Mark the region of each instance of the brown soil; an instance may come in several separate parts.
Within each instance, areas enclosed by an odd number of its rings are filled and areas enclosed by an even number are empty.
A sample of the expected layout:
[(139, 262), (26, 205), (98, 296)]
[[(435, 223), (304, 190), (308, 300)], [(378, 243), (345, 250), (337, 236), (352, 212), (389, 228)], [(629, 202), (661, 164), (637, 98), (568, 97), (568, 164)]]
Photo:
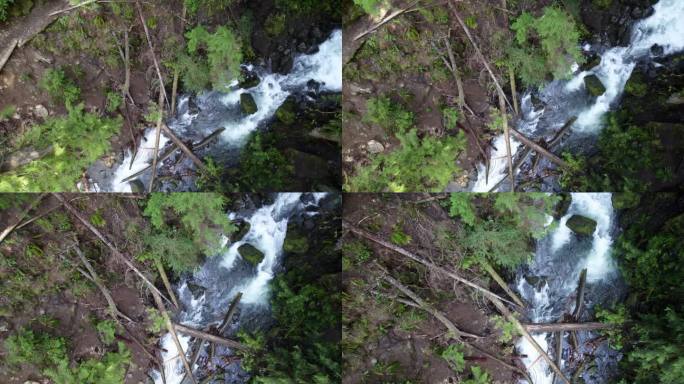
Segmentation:
[[(486, 150), (487, 142), (492, 135), (486, 126), (489, 119), (489, 110), (497, 105), (493, 85), (484, 68), (447, 5), (443, 4), (430, 8), (441, 9), (450, 16), (447, 24), (428, 21), (420, 12), (412, 12), (399, 16), (376, 31), (357, 41), (352, 38), (373, 24), (369, 17), (363, 16), (345, 26), (344, 44), (344, 62), (353, 64), (359, 76), (350, 76), (345, 72), (346, 83), (343, 92), (343, 108), (346, 117), (343, 135), (343, 169), (346, 177), (354, 175), (356, 166), (369, 163), (368, 141), (373, 140), (379, 141), (385, 148), (384, 153), (394, 150), (400, 144), (392, 134), (379, 127), (363, 121), (367, 99), (381, 95), (391, 95), (392, 101), (401, 102), (395, 94), (402, 93), (412, 95), (410, 102), (404, 104), (414, 115), (419, 135), (454, 135), (463, 129), (468, 139), (468, 147), (455, 164), (463, 171), (455, 175), (447, 190), (464, 190), (475, 166), (484, 160), (475, 140)], [(477, 23), (471, 30), (484, 54), (491, 62), (501, 54), (501, 47), (496, 47), (495, 34), (508, 33), (507, 23), (502, 13), (485, 2), (474, 0), (465, 0), (457, 4), (462, 19), (472, 17)], [(422, 70), (394, 71), (380, 78), (372, 75), (381, 70), (378, 56), (367, 58), (359, 54), (371, 38), (394, 40), (400, 50), (415, 44), (416, 39), (425, 43), (426, 47), (403, 55), (402, 61), (413, 62), (413, 66)], [(464, 85), (465, 100), (470, 109), (461, 111), (459, 120), (461, 124), (456, 131), (445, 132), (441, 110), (443, 106), (456, 107), (457, 93), (456, 82), (437, 53), (433, 53), (433, 44), (440, 46), (439, 36), (446, 36), (450, 29), (450, 38)], [(414, 28), (419, 37), (408, 37), (409, 28)], [(402, 8), (406, 2), (394, 1), (394, 9)], [(449, 76), (435, 76), (439, 70)], [(506, 74), (499, 74), (499, 78), (507, 79)]]
[[(517, 360), (512, 354), (512, 344), (498, 341), (500, 332), (489, 319), (497, 313), (488, 307), (481, 298), (451, 280), (438, 275), (377, 244), (363, 241), (372, 251), (371, 260), (351, 267), (344, 272), (344, 290), (347, 295), (368, 295), (363, 308), (344, 306), (344, 323), (350, 321), (354, 324), (365, 324), (369, 334), (360, 348), (349, 347), (358, 331), (354, 326), (343, 335), (343, 358), (345, 375), (344, 384), (361, 383), (402, 382), (409, 380), (414, 383), (458, 383), (470, 372), (470, 366), (479, 366), (491, 376), (494, 383), (515, 383), (517, 379), (512, 371), (489, 359), (476, 353), (465, 352), (467, 365), (463, 374), (456, 373), (438, 352), (452, 343), (446, 336), (446, 328), (431, 315), (427, 315), (410, 331), (402, 330), (395, 307), (391, 307), (393, 291), (379, 284), (373, 271), (378, 272), (371, 261), (376, 260), (382, 264), (398, 279), (444, 314), (461, 330), (483, 336), (475, 344), (513, 364)], [(412, 241), (403, 247), (436, 263), (447, 266), (457, 264), (459, 259), (456, 245), (445, 240), (442, 234), (456, 233), (460, 228), (436, 201), (418, 205), (413, 202), (427, 197), (419, 194), (346, 194), (344, 200), (344, 220), (373, 232), (384, 239), (390, 239), (393, 232), (400, 228)], [(460, 271), (468, 278), (484, 286), (488, 285), (477, 271)], [(390, 373), (378, 374), (378, 366), (394, 364), (399, 366)], [(343, 243), (359, 240), (350, 234), (344, 238)], [(372, 333), (373, 329), (383, 329), (381, 333)], [(389, 296), (378, 296), (377, 292), (383, 292)], [(355, 290), (360, 286), (365, 288), (361, 291)]]
[[(115, 259), (93, 234), (69, 215), (71, 228), (67, 230), (50, 230), (36, 221), (12, 233), (0, 246), (0, 259), (11, 260), (13, 255), (26, 254), (29, 245), (40, 248), (43, 252), (31, 259), (27, 256), (17, 260), (14, 267), (0, 267), (0, 275), (5, 282), (18, 273), (35, 280), (36, 296), (29, 296), (19, 306), (15, 303), (7, 314), (10, 297), (0, 299), (0, 355), (5, 354), (4, 341), (8, 336), (22, 328), (29, 328), (38, 333), (47, 333), (56, 337), (63, 337), (67, 341), (69, 356), (72, 362), (101, 358), (107, 351), (116, 350), (116, 347), (103, 345), (95, 326), (100, 321), (109, 319), (107, 302), (99, 290), (80, 276), (74, 268), (78, 263), (75, 254), (66, 251), (72, 242), (76, 239), (109, 290), (120, 311), (132, 319), (133, 323), (123, 323), (128, 332), (121, 328), (117, 331), (116, 341), (122, 341), (131, 352), (131, 365), (127, 372), (125, 383), (139, 383), (147, 381), (147, 372), (157, 365), (132, 338), (144, 344), (149, 352), (155, 353), (156, 336), (147, 332), (148, 320), (145, 308), (153, 306), (145, 296), (138, 279), (124, 264)], [(100, 228), (107, 238), (127, 255), (136, 255), (140, 250), (140, 245), (130, 233), (133, 227), (142, 228), (144, 223), (135, 199), (116, 197), (112, 195), (64, 195), (85, 217), (100, 216), (106, 224)], [(23, 383), (28, 380), (40, 380), (40, 372), (30, 367), (17, 371), (11, 371), (0, 362), (0, 383)], [(56, 198), (48, 196), (31, 212), (30, 217), (40, 214), (58, 205)], [(15, 223), (19, 208), (0, 211), (0, 217), (4, 223)], [(67, 213), (62, 208), (44, 217), (49, 218), (56, 214)], [(78, 279), (88, 287), (84, 292), (79, 288)], [(43, 324), (40, 318), (49, 318), (57, 321)], [(37, 195), (33, 195), (28, 200), (34, 199)]]

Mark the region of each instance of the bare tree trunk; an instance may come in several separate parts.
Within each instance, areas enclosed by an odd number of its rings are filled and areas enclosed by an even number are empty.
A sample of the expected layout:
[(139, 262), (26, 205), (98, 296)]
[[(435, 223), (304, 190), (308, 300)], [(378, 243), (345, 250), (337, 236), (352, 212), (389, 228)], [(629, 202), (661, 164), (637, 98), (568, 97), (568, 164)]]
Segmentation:
[(179, 139), (177, 137), (166, 125), (167, 124), (162, 124), (161, 128), (164, 132), (198, 167), (199, 168), (206, 171), (207, 169), (203, 162)]
[(155, 265), (162, 279), (163, 283), (176, 310), (180, 309), (177, 299), (174, 293), (171, 285), (161, 260), (155, 258)]
[(485, 261), (482, 265), (484, 268), (490, 275), (507, 294), (521, 307), (525, 307), (524, 303), (514, 291), (510, 289), (506, 283), (503, 279), (489, 263)]
[(241, 343), (201, 331), (193, 328), (178, 324), (173, 324), (174, 328), (179, 332), (189, 335), (193, 337), (206, 340), (216, 344), (223, 345), (235, 349), (244, 350), (248, 350), (248, 347)]
[(164, 82), (154, 49), (151, 38), (150, 39), (149, 31), (147, 27), (145, 18), (143, 14), (141, 5), (139, 0), (136, 0), (136, 5), (142, 25), (144, 29), (149, 48), (158, 77), (160, 84), (160, 90), (163, 94), (164, 99), (168, 104), (169, 100), (164, 87)]

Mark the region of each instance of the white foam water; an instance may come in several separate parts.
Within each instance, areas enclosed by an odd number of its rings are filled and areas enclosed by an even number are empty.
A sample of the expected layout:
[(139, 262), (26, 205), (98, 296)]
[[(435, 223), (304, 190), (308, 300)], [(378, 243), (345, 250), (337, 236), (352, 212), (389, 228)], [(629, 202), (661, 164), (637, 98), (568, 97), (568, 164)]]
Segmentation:
[[(220, 145), (238, 149), (246, 143), (250, 135), (264, 122), (272, 118), (291, 93), (305, 90), (309, 82), (313, 81), (319, 84), (321, 91), (342, 92), (342, 30), (335, 30), (326, 41), (320, 44), (316, 53), (308, 55), (302, 54), (294, 59), (292, 71), (286, 75), (261, 71), (261, 82), (255, 87), (248, 89), (237, 88), (237, 80), (232, 82), (232, 87), (219, 98), (224, 107), (237, 109), (242, 94), (248, 93), (253, 97), (258, 109), (256, 113), (245, 116), (239, 114), (229, 117), (219, 124), (225, 128), (220, 137)], [(122, 180), (148, 166), (151, 162), (154, 153), (149, 150), (155, 141), (144, 140), (154, 136), (156, 129), (150, 128), (145, 133), (133, 166), (129, 168), (131, 155), (130, 150), (123, 163), (119, 165), (105, 190), (115, 192), (131, 192), (128, 183), (121, 183)], [(179, 99), (177, 111), (185, 111), (169, 128), (179, 135), (193, 123), (198, 114), (191, 114), (188, 109), (189, 97), (183, 96)], [(197, 96), (201, 99), (207, 99), (213, 92), (206, 92)], [(169, 141), (164, 136), (160, 145), (160, 151)], [(254, 66), (246, 65), (247, 70), (254, 70)], [(212, 131), (218, 127), (212, 126)]]
[[(544, 265), (557, 262), (558, 254), (563, 248), (570, 245), (574, 238), (571, 231), (566, 225), (567, 220), (574, 215), (581, 215), (595, 220), (597, 225), (592, 237), (591, 247), (585, 256), (579, 255), (572, 260), (563, 260), (570, 264), (564, 276), (560, 276), (557, 270), (546, 270), (545, 272), (552, 274), (556, 272), (554, 279), (559, 279), (552, 291), (547, 280), (542, 287), (530, 287), (523, 275), (517, 281), (517, 289), (529, 304), (531, 309), (530, 320), (535, 323), (555, 322), (557, 314), (553, 307), (554, 303), (564, 299), (576, 289), (577, 280), (582, 269), (587, 269), (587, 283), (594, 283), (605, 279), (616, 271), (616, 266), (610, 255), (610, 249), (613, 241), (611, 232), (613, 227), (614, 215), (610, 193), (573, 193), (571, 203), (566, 214), (560, 219), (559, 224), (548, 236), (550, 241), (537, 241), (537, 249), (533, 263)], [(546, 362), (525, 338), (520, 338), (516, 344), (519, 353), (524, 356), (522, 360), (534, 384), (553, 384), (553, 373)], [(548, 333), (541, 333), (532, 335), (542, 349), (553, 355), (553, 351), (548, 351)], [(521, 384), (527, 382), (522, 379)]]
[[(654, 11), (652, 15), (635, 23), (632, 28), (628, 47), (616, 47), (606, 50), (601, 56), (601, 61), (596, 67), (578, 73), (569, 80), (562, 80), (549, 83), (540, 93), (544, 94), (548, 89), (560, 93), (553, 95), (553, 103), (566, 104), (553, 106), (553, 110), (567, 109), (570, 114), (557, 114), (564, 117), (578, 116), (572, 127), (572, 131), (587, 134), (596, 134), (602, 129), (604, 115), (613, 108), (623, 93), (624, 88), (639, 60), (650, 57), (652, 47), (656, 45), (663, 47), (663, 55), (670, 55), (684, 50), (684, 0), (661, 0), (653, 6)], [(497, 136), (494, 143), (497, 150), (492, 153), (490, 163), (495, 164), (490, 171), (490, 182), (485, 182), (484, 166), (478, 166), (478, 179), (471, 191), (485, 191), (487, 187), (493, 187), (505, 172), (506, 165), (496, 161), (501, 155), (500, 147), (505, 146), (504, 140)], [(576, 111), (576, 93), (584, 92), (584, 99), (589, 98), (585, 88), (584, 78), (591, 75), (597, 76), (604, 86), (606, 91), (585, 108)], [(533, 139), (537, 134), (538, 115), (534, 120), (524, 116), (520, 121)], [(582, 49), (591, 50), (591, 45), (585, 45)], [(565, 83), (563, 87), (555, 87), (559, 83)], [(522, 106), (523, 113), (526, 108)]]
[[(282, 193), (277, 195), (273, 204), (261, 207), (243, 219), (250, 224), (249, 231), (239, 240), (230, 244), (223, 242), (228, 247), (222, 254), (215, 256), (221, 258), (220, 263), (212, 264), (223, 271), (217, 275), (214, 268), (208, 272), (201, 269), (195, 273), (195, 278), (202, 280), (209, 273), (222, 280), (231, 275), (222, 273), (237, 269), (237, 262), (241, 257), (237, 248), (244, 244), (250, 244), (263, 253), (264, 257), (257, 267), (254, 275), (227, 290), (213, 293), (221, 298), (232, 298), (239, 292), (243, 293), (240, 303), (241, 309), (248, 305), (257, 308), (269, 305), (269, 283), (275, 276), (274, 270), (283, 254), (283, 247), (289, 219), (294, 213), (318, 204), (327, 194), (323, 193), (313, 194), (313, 201), (302, 202), (302, 193)], [(208, 302), (207, 295), (208, 290), (198, 298), (188, 294), (189, 288), (186, 280), (178, 288), (178, 298), (191, 297), (184, 302), (184, 308), (180, 316), (180, 323), (193, 327), (200, 328), (206, 325), (203, 309)], [(160, 339), (166, 384), (180, 384), (184, 375), (183, 365), (179, 357), (179, 352), (169, 333)], [(186, 353), (190, 338), (179, 334), (181, 344)], [(152, 370), (151, 374), (157, 384), (163, 384), (160, 372)], [(227, 215), (231, 220), (239, 216), (234, 212)]]

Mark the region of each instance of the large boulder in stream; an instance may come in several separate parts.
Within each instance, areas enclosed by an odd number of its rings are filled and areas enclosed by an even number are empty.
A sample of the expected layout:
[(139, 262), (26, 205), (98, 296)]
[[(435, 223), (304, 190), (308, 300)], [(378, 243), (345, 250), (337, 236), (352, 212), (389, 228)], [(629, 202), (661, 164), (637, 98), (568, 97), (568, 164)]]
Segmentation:
[(592, 74), (584, 78), (584, 82), (587, 89), (590, 94), (597, 97), (605, 93), (606, 89), (602, 82), (597, 76)]
[(566, 223), (566, 226), (579, 235), (590, 236), (593, 234), (596, 228), (597, 224), (595, 220), (579, 215), (574, 215), (568, 219)]
[(287, 226), (288, 228), (283, 247), (284, 251), (288, 253), (303, 254), (307, 252), (309, 248), (309, 242), (307, 236), (301, 232), (300, 228), (293, 224)]
[(248, 261), (252, 265), (256, 266), (264, 259), (264, 254), (259, 250), (255, 247), (250, 244), (242, 244), (238, 249), (238, 251), (244, 260)]
[(242, 93), (240, 96), (240, 103), (242, 110), (245, 114), (250, 115), (255, 113), (259, 110), (258, 109), (257, 105), (252, 95), (248, 93)]
[(296, 105), (296, 99), (292, 96), (288, 96), (284, 103), (278, 108), (275, 115), (278, 120), (285, 125), (288, 126), (292, 125), (296, 120), (296, 111), (295, 113)]

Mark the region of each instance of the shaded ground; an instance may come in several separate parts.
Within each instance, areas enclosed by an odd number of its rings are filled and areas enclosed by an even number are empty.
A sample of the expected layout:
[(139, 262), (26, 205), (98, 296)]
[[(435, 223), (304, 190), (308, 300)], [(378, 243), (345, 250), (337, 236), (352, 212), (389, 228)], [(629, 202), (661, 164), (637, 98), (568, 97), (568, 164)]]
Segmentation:
[[(481, 297), (448, 279), (438, 275), (377, 244), (347, 234), (343, 239), (344, 262), (343, 329), (343, 361), (346, 374), (342, 383), (455, 383), (467, 378), (471, 366), (479, 366), (489, 374), (495, 383), (511, 383), (517, 381), (512, 371), (481, 355), (466, 353), (466, 368), (463, 373), (458, 373), (439, 354), (453, 342), (447, 336), (445, 327), (431, 315), (396, 302), (397, 292), (390, 287), (379, 282), (375, 261), (379, 262), (396, 278), (444, 314), (461, 330), (483, 336), (474, 343), (510, 363), (515, 363), (512, 344), (499, 341), (501, 333), (489, 319), (495, 313), (487, 307)], [(344, 201), (344, 220), (365, 229), (386, 240), (393, 239), (400, 233), (410, 237), (404, 248), (440, 265), (451, 266), (459, 263), (458, 248), (451, 234), (461, 229), (435, 201), (422, 204), (414, 203), (426, 196), (417, 194), (347, 194)], [(477, 271), (461, 272), (483, 287), (489, 284)]]

